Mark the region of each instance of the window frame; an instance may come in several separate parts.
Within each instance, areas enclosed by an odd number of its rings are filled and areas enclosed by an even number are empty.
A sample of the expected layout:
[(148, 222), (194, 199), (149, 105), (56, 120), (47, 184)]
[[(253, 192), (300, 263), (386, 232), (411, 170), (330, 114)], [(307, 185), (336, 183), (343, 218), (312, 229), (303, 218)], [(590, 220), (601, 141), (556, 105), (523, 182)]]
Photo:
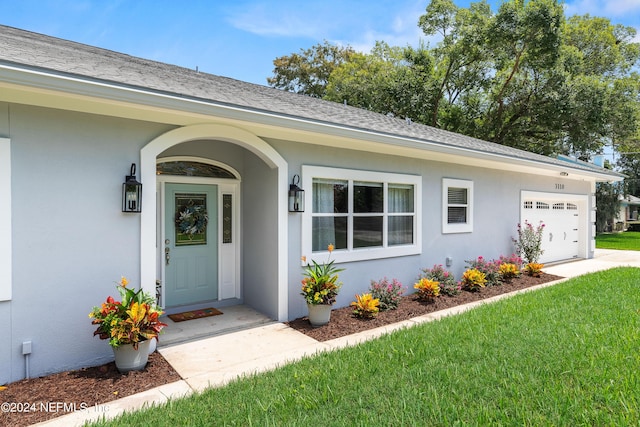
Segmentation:
[[(347, 249), (335, 249), (331, 255), (331, 259), (338, 263), (422, 254), (422, 176), (414, 175), (317, 166), (303, 165), (301, 169), (302, 181), (302, 187), (305, 191), (305, 211), (302, 215), (301, 250), (301, 265), (305, 265), (313, 259), (320, 263), (329, 257), (328, 251), (313, 252), (313, 216), (320, 217), (323, 215), (314, 215), (313, 208), (313, 179), (342, 180), (347, 181), (349, 192), (347, 219)], [(388, 197), (388, 184), (402, 184), (413, 185), (413, 244), (388, 245), (388, 218), (392, 216), (407, 216), (407, 212), (397, 213), (389, 212)], [(353, 218), (369, 215), (374, 216), (383, 216), (383, 241), (382, 246), (353, 248)], [(354, 213), (353, 202), (354, 193), (353, 188), (354, 182), (383, 183), (384, 204), (382, 213)]]
[[(473, 232), (474, 190), (473, 181), (460, 179), (447, 178), (443, 178), (442, 183), (442, 234), (465, 233)], [(450, 205), (448, 201), (448, 192), (449, 188), (463, 188), (467, 190), (467, 201), (466, 205)], [(451, 206), (459, 207), (463, 206), (467, 209), (466, 222), (462, 223), (448, 223), (449, 218), (448, 209)]]

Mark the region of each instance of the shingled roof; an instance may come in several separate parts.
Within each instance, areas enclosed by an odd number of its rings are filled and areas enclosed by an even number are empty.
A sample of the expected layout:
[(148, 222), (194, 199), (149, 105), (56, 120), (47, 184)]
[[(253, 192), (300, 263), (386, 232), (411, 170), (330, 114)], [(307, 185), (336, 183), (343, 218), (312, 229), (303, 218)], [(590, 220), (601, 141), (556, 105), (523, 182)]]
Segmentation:
[(217, 105), (241, 108), (245, 110), (273, 114), (284, 117), (298, 118), (317, 123), (364, 131), (449, 147), (566, 167), (618, 177), (623, 175), (590, 164), (582, 163), (569, 163), (556, 159), (474, 138), (397, 118), (342, 104), (323, 100), (159, 62), (148, 60), (95, 47), (10, 27), (0, 25), (0, 65), (22, 68), (136, 89), (152, 93), (160, 93)]

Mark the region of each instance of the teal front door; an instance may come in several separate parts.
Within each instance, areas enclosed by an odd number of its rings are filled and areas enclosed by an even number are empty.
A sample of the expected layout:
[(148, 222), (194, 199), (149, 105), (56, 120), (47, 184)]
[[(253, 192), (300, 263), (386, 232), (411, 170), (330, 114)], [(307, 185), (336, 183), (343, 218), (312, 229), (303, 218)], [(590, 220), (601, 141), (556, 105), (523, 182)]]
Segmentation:
[(218, 190), (216, 185), (165, 183), (165, 238), (164, 242), (165, 282), (165, 307), (171, 307), (201, 303), (218, 299), (218, 232), (217, 209)]

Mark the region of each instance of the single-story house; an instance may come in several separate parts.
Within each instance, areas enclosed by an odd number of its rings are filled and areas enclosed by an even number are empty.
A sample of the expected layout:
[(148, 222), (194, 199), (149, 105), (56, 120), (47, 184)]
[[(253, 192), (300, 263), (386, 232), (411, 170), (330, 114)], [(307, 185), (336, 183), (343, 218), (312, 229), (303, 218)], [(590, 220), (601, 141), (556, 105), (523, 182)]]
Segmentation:
[(620, 198), (620, 207), (619, 212), (615, 220), (616, 221), (612, 228), (612, 231), (619, 231), (630, 230), (637, 231), (640, 227), (640, 219), (638, 215), (638, 211), (640, 208), (640, 198), (632, 195), (627, 195)]
[[(88, 312), (112, 294), (121, 275), (158, 297), (167, 312), (200, 307), (245, 304), (280, 322), (306, 315), (306, 307), (300, 293), (303, 259), (325, 261), (328, 243), (336, 246), (330, 257), (344, 269), (337, 306), (344, 306), (369, 288), (371, 279), (396, 278), (410, 288), (422, 269), (441, 263), (458, 276), (465, 270), (465, 260), (511, 254), (518, 223), (545, 221), (544, 263), (594, 256), (595, 183), (623, 179), (620, 174), (597, 167), (546, 157), (357, 108), (157, 62), (0, 25), (0, 343), (0, 384), (23, 379), (27, 362), (32, 376), (103, 363), (113, 358), (106, 342), (93, 337)], [(143, 184), (140, 199), (122, 189), (127, 175)], [(198, 212), (194, 221), (179, 216)], [(290, 189), (298, 199), (289, 204)]]

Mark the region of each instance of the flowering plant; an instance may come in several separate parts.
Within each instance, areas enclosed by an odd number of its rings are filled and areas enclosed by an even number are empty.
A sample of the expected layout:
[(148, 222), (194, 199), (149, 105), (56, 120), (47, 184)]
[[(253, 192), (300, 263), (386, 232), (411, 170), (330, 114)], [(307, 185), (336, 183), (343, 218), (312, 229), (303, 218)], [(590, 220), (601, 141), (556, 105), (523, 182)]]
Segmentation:
[(485, 285), (488, 286), (492, 286), (501, 285), (501, 278), (499, 269), (501, 262), (500, 260), (488, 260), (481, 256), (477, 258), (478, 259), (465, 261), (468, 265), (469, 269), (473, 269), (477, 270), (485, 275), (486, 282)]
[(460, 285), (456, 283), (455, 279), (453, 274), (448, 271), (440, 264), (434, 265), (431, 269), (423, 268), (421, 278), (423, 277), (429, 279), (439, 282), (440, 290), (443, 294), (450, 296), (454, 296), (458, 294), (460, 290)]
[(126, 278), (122, 277), (117, 289), (120, 294), (122, 301), (115, 301), (110, 295), (100, 307), (94, 307), (89, 316), (93, 324), (98, 326), (94, 333), (102, 339), (108, 339), (111, 346), (116, 348), (122, 345), (131, 344), (137, 349), (139, 342), (157, 338), (162, 329), (167, 325), (159, 320), (159, 316), (163, 313), (157, 306), (152, 296), (140, 290), (135, 291), (127, 287), (128, 282)]
[(499, 260), (500, 264), (506, 263), (515, 264), (519, 270), (523, 267), (523, 261), (521, 257), (516, 254), (510, 254), (512, 255), (508, 256), (501, 255)]
[(538, 259), (544, 252), (541, 247), (542, 243), (542, 236), (545, 225), (541, 220), (538, 226), (534, 228), (533, 225), (525, 221), (524, 226), (518, 224), (517, 228), (518, 238), (516, 239), (512, 238), (515, 248), (517, 254), (521, 254), (527, 263), (537, 263)]
[(394, 278), (390, 284), (389, 281), (386, 277), (379, 281), (371, 280), (369, 291), (373, 297), (379, 300), (379, 305), (381, 310), (388, 310), (397, 309), (405, 290), (405, 289), (401, 282)]
[[(333, 265), (335, 261), (319, 264), (316, 261), (312, 260), (313, 265), (307, 264), (303, 275), (305, 276), (302, 282), (302, 290), (301, 294), (305, 299), (308, 304), (334, 304), (339, 290), (342, 284), (338, 280), (338, 273), (345, 269), (337, 268)], [(329, 259), (335, 247), (330, 243), (327, 248), (329, 252)], [(302, 261), (307, 261), (304, 257)]]

